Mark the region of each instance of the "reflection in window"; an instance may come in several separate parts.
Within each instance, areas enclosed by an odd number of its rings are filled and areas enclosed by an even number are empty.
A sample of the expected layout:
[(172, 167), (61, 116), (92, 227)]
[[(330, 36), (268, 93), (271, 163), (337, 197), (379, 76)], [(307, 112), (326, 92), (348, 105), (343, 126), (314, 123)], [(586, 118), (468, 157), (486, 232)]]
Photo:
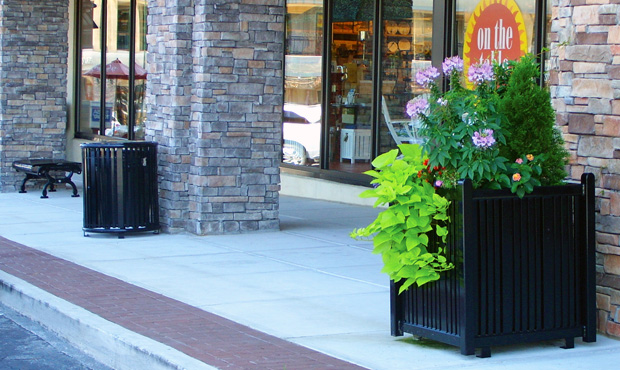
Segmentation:
[(330, 93), (328, 122), (329, 138), (328, 154), (329, 168), (347, 172), (361, 173), (371, 168), (370, 162), (372, 158), (372, 112), (374, 40), (374, 18), (372, 1), (360, 0), (334, 0), (333, 11), (331, 49)]
[(283, 111), (283, 162), (298, 165), (318, 165), (320, 158), (321, 115), (322, 77), (323, 21), (323, 0), (288, 0), (286, 9), (285, 72), (285, 91)]
[[(81, 16), (78, 32), (80, 45), (81, 65), (79, 79), (79, 98), (77, 122), (77, 132), (81, 134), (101, 135), (132, 139), (144, 139), (145, 104), (146, 58), (146, 17), (147, 7), (146, 0), (105, 1), (101, 0), (80, 0), (78, 5)], [(132, 32), (131, 25), (136, 25)]]
[(381, 90), (382, 101), (378, 103), (381, 109), (379, 118), (381, 122), (380, 133), (380, 152), (382, 153), (394, 148), (399, 143), (415, 143), (420, 141), (416, 134), (416, 122), (412, 122), (405, 112), (406, 103), (417, 96), (428, 92), (415, 82), (416, 73), (427, 68), (431, 65), (432, 30), (433, 4), (432, 0), (415, 0), (406, 2), (385, 3), (383, 24)]

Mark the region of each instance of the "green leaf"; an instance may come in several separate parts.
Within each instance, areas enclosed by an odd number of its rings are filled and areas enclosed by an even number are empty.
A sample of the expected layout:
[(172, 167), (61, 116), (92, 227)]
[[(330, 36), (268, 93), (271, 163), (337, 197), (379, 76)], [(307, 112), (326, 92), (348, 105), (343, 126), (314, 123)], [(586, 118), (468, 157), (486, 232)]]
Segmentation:
[(419, 276), (416, 282), (418, 286), (421, 286), (429, 282), (438, 280), (440, 278), (439, 274), (434, 271), (430, 271), (432, 272), (429, 275)]
[(398, 149), (394, 149), (380, 155), (373, 160), (372, 163), (373, 166), (380, 169), (394, 162), (394, 161), (398, 155)]
[(406, 240), (407, 250), (412, 251), (413, 249), (421, 244), (421, 241), (420, 236), (416, 235), (408, 235)]
[(422, 148), (419, 144), (402, 144), (398, 146), (398, 147), (404, 156), (413, 159), (418, 158), (421, 162), (423, 161), (422, 154), (423, 149)]
[[(365, 171), (364, 174), (371, 176), (376, 178), (381, 177), (381, 174), (378, 172), (374, 170), (367, 170), (369, 171)], [(375, 180), (374, 180), (370, 183), (374, 183), (377, 181)]]
[(378, 196), (377, 194), (377, 190), (375, 189), (369, 189), (360, 193), (359, 196), (361, 198), (373, 198)]
[(436, 228), (436, 232), (437, 236), (441, 237), (442, 236), (446, 236), (448, 233), (448, 229), (439, 225), (437, 225)]
[(386, 211), (381, 214), (380, 224), (382, 228), (386, 228), (397, 224), (404, 223), (404, 216), (391, 212)]
[(375, 235), (373, 239), (373, 243), (375, 247), (381, 246), (387, 243), (387, 244), (391, 245), (392, 241), (392, 236), (391, 234), (384, 231), (381, 231)]
[(419, 238), (422, 245), (428, 246), (429, 238), (427, 234), (420, 234)]
[(403, 283), (399, 289), (399, 294), (400, 294), (408, 289), (411, 285), (415, 283), (415, 279), (406, 279), (404, 283)]

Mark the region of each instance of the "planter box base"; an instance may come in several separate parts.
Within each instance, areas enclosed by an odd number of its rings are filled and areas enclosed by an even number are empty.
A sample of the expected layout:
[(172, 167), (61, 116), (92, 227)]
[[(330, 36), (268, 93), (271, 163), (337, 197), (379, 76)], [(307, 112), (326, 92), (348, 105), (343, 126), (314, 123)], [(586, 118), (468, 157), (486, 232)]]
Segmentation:
[[(449, 212), (450, 218), (448, 241), (444, 247), (448, 259), (455, 264), (455, 269), (443, 273), (441, 279), (418, 288), (413, 287), (398, 295), (399, 284), (392, 283), (391, 296), (392, 335), (399, 336), (408, 333), (460, 347), (462, 355), (474, 355), (476, 348), (481, 348), (480, 357), (489, 357), (493, 346), (562, 339), (566, 342), (563, 348), (573, 348), (575, 337), (582, 337), (584, 342), (596, 342), (595, 249), (594, 214), (594, 175), (585, 173), (580, 184), (538, 188), (521, 199), (506, 190), (473, 190), (469, 181), (465, 181), (457, 190), (447, 195), (452, 201)], [(435, 241), (431, 240), (428, 245), (431, 250)]]

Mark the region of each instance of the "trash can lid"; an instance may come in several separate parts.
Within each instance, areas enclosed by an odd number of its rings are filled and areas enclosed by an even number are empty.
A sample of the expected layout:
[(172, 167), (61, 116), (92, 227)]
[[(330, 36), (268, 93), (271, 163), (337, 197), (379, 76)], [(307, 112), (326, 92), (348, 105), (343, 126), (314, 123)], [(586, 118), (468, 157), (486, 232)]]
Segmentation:
[(149, 147), (153, 147), (157, 146), (157, 142), (143, 141), (136, 141), (114, 140), (107, 141), (99, 141), (87, 143), (83, 143), (79, 146), (82, 148), (126, 148)]

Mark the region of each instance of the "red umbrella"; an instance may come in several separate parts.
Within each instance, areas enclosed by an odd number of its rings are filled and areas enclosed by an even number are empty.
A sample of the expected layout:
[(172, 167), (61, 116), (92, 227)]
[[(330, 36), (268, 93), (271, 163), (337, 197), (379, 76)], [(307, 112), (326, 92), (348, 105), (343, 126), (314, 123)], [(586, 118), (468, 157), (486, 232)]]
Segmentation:
[[(129, 80), (129, 67), (124, 64), (118, 59), (117, 59), (107, 64), (105, 73), (106, 75), (106, 79), (114, 79)], [(101, 78), (101, 65), (96, 65), (91, 69), (83, 74), (85, 76), (89, 76), (99, 78)], [(145, 69), (141, 67), (137, 64), (135, 64), (135, 80), (146, 79), (147, 73)]]

